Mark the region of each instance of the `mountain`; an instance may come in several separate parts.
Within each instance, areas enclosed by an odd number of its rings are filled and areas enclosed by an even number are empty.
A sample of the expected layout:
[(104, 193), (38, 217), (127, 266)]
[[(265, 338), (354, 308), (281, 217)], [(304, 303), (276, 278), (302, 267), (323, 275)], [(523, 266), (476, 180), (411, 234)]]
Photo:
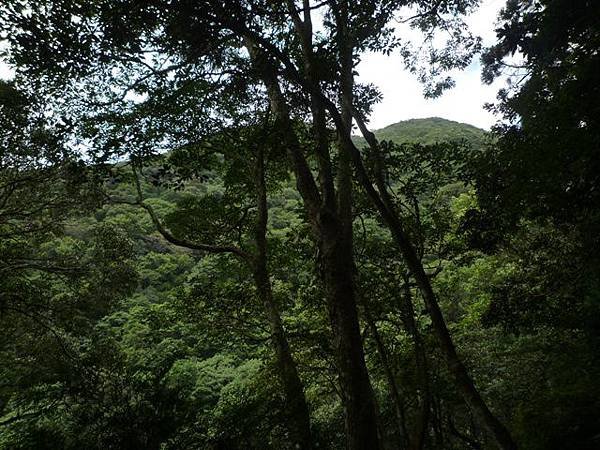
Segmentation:
[[(482, 144), (486, 135), (486, 131), (469, 124), (461, 123), (437, 117), (432, 118), (414, 119), (399, 122), (374, 131), (376, 137), (380, 140), (390, 140), (396, 143), (408, 143), (431, 144), (438, 142), (465, 140), (473, 145), (477, 146)], [(357, 136), (353, 138), (356, 143), (360, 145), (365, 145), (364, 138)]]

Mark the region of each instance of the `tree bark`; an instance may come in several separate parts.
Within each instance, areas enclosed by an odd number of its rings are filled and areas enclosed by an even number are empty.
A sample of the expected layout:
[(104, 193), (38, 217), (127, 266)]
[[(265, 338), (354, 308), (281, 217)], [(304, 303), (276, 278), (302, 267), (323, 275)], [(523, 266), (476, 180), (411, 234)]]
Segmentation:
[[(464, 365), (458, 355), (442, 314), (435, 292), (414, 247), (410, 241), (401, 221), (393, 206), (387, 187), (383, 181), (380, 170), (376, 170), (376, 181), (379, 192), (375, 190), (368, 177), (364, 168), (359, 150), (355, 146), (353, 150), (355, 167), (359, 175), (360, 182), (379, 211), (388, 228), (418, 286), (432, 321), (433, 328), (447, 363), (448, 369), (463, 397), (479, 421), (494, 438), (498, 446), (504, 450), (513, 450), (517, 448), (508, 430), (492, 413), (476, 388)], [(375, 136), (366, 127), (360, 118), (355, 116), (363, 135), (376, 155), (379, 150)], [(337, 123), (343, 125), (339, 117)]]
[[(475, 415), (502, 450), (513, 450), (517, 448), (507, 428), (493, 415), (475, 387), (464, 365), (457, 354), (429, 279), (415, 249), (404, 230), (402, 222), (389, 200), (389, 193), (384, 183), (378, 183), (378, 190), (376, 190), (365, 168), (360, 152), (352, 141), (344, 120), (337, 107), (319, 88), (302, 77), (293, 67), (288, 59), (270, 45), (269, 49), (285, 65), (287, 75), (314, 95), (318, 95), (334, 122), (340, 136), (344, 139), (345, 147), (350, 153), (358, 180), (391, 232), (393, 238), (418, 285), (429, 312), (434, 330), (447, 363), (449, 371), (467, 403)], [(369, 131), (359, 114), (353, 108), (353, 117), (356, 121), (362, 134), (373, 151), (378, 153), (378, 143), (373, 133)], [(351, 97), (346, 99), (347, 104), (353, 104)]]
[(392, 366), (389, 360), (388, 353), (375, 321), (366, 302), (363, 300), (362, 305), (364, 312), (365, 319), (375, 342), (377, 349), (388, 384), (394, 408), (394, 412), (396, 417), (397, 427), (400, 434), (401, 443), (405, 448), (410, 441), (408, 432), (406, 428), (406, 421), (403, 404), (400, 392)]
[[(296, 180), (315, 238), (319, 244), (321, 259), (321, 273), (332, 331), (334, 348), (340, 374), (340, 385), (342, 389), (348, 450), (377, 450), (379, 446), (376, 406), (366, 366), (359, 326), (355, 294), (353, 252), (352, 243), (340, 217), (335, 199), (328, 158), (322, 145), (323, 135), (316, 136), (321, 192), (320, 193), (304, 157), (289, 116), (289, 109), (280, 89), (276, 70), (258, 49), (250, 37), (246, 37), (246, 45), (255, 65), (259, 70), (270, 100), (272, 111), (276, 114), (278, 127), (286, 141)], [(317, 114), (313, 128), (316, 134), (328, 132), (320, 125), (321, 117)], [(310, 103), (313, 108), (321, 108), (321, 100), (317, 103)]]
[(429, 378), (428, 368), (426, 354), (422, 337), (417, 328), (415, 318), (410, 285), (410, 279), (407, 275), (404, 280), (404, 292), (401, 298), (401, 310), (402, 320), (406, 330), (413, 340), (415, 359), (417, 381), (420, 387), (420, 400), (419, 409), (417, 415), (417, 420), (414, 431), (411, 435), (409, 442), (409, 450), (420, 450), (424, 447), (427, 434), (430, 410), (430, 401)]
[[(427, 306), (434, 330), (446, 359), (449, 370), (464, 399), (478, 419), (493, 437), (500, 448), (504, 450), (515, 450), (516, 445), (506, 427), (493, 415), (480, 395), (461, 360), (458, 356), (431, 284), (416, 251), (403, 227), (402, 222), (394, 208), (385, 184), (382, 179), (380, 170), (376, 170), (376, 183), (379, 190), (375, 189), (365, 169), (360, 152), (351, 140), (348, 123), (333, 102), (324, 94), (319, 85), (308, 77), (301, 76), (287, 57), (263, 39), (260, 43), (266, 45), (269, 51), (284, 65), (287, 75), (314, 96), (318, 96), (325, 109), (330, 113), (340, 137), (343, 141), (343, 148), (348, 152), (352, 160), (358, 179), (389, 229), (410, 271), (415, 279)], [(352, 108), (353, 117), (356, 121), (363, 135), (373, 152), (378, 156), (379, 147), (376, 138), (367, 128), (359, 114)], [(288, 0), (292, 16), (302, 39), (302, 28), (292, 0)], [(349, 92), (345, 92), (342, 100), (345, 105), (353, 105), (353, 98)], [(348, 72), (351, 67), (344, 67), (345, 76), (351, 76)], [(305, 1), (305, 17), (307, 12)], [(343, 25), (337, 30), (342, 31)]]
[(353, 276), (354, 270), (351, 253), (339, 238), (341, 231), (339, 226), (336, 222), (332, 224), (323, 224), (325, 228), (321, 247), (322, 257), (322, 271), (326, 297), (340, 375), (340, 384), (344, 393), (345, 420), (348, 448), (353, 450), (379, 449), (376, 407), (364, 357), (364, 351), (359, 327)]
[(300, 449), (310, 449), (312, 445), (310, 426), (310, 417), (304, 394), (302, 383), (298, 374), (297, 367), (290, 350), (289, 344), (282, 324), (280, 312), (272, 293), (272, 288), (267, 263), (267, 243), (266, 238), (268, 215), (268, 211), (264, 167), (264, 153), (260, 143), (257, 152), (257, 158), (255, 179), (257, 198), (258, 219), (257, 219), (255, 239), (257, 250), (254, 260), (253, 269), (255, 282), (259, 296), (263, 303), (271, 333), (271, 339), (276, 355), (277, 364), (285, 395), (286, 412), (291, 441)]
[[(345, 140), (346, 147), (351, 153), (352, 160), (358, 180), (391, 232), (393, 238), (415, 279), (427, 306), (435, 333), (447, 363), (448, 369), (463, 397), (478, 419), (502, 450), (513, 450), (517, 448), (508, 430), (491, 412), (477, 390), (464, 365), (458, 356), (428, 277), (415, 250), (403, 228), (402, 222), (393, 208), (389, 208), (382, 198), (387, 193), (386, 188), (379, 192), (375, 189), (365, 169), (361, 154), (349, 137), (344, 121), (335, 104), (328, 99), (318, 87), (306, 82), (294, 69), (288, 60), (270, 45), (268, 49), (281, 59), (286, 68), (287, 74), (304, 88), (313, 93), (318, 93), (341, 135)], [(366, 127), (358, 114), (353, 114), (364, 137), (372, 148), (377, 149), (377, 143), (373, 135)], [(371, 144), (375, 140), (375, 147)]]
[[(352, 96), (354, 81), (352, 73), (353, 65), (353, 49), (348, 38), (348, 6), (346, 1), (340, 1), (339, 9), (333, 8), (338, 21), (341, 25), (338, 35), (338, 48), (341, 71), (340, 84), (340, 93), (341, 115), (345, 126), (343, 130), (338, 129), (337, 205), (341, 231), (338, 238), (345, 254), (344, 259), (347, 263), (345, 270), (349, 270), (350, 279), (354, 285), (356, 270), (353, 249), (353, 214), (352, 205), (353, 199), (352, 162), (349, 153), (345, 147), (350, 136), (352, 125), (352, 104), (345, 101), (348, 95)], [(361, 366), (352, 369), (361, 372), (363, 394), (366, 410), (360, 411), (354, 420), (347, 412), (346, 429), (351, 430), (355, 425), (352, 420), (369, 421), (365, 424), (364, 435), (358, 435), (354, 436), (358, 448), (363, 448), (365, 442), (371, 448), (376, 448), (375, 444), (380, 438), (377, 407), (364, 360), (364, 355), (360, 354)], [(354, 286), (351, 297), (354, 301), (352, 307), (352, 313), (357, 315), (352, 320), (358, 324), (358, 318), (355, 301), (356, 289)], [(356, 410), (358, 405), (347, 404), (347, 411)], [(311, 84), (316, 84), (316, 80), (310, 79)], [(363, 353), (363, 346), (358, 347)], [(312, 97), (319, 98), (314, 93)], [(346, 134), (341, 137), (340, 133)]]

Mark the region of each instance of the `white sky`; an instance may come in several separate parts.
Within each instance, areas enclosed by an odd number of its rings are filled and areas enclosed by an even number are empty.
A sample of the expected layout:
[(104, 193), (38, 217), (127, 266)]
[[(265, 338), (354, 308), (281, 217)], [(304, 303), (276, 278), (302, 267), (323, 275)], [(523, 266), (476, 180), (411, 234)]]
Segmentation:
[[(378, 129), (395, 122), (413, 118), (440, 117), (470, 124), (487, 129), (495, 122), (494, 116), (483, 109), (484, 103), (494, 101), (497, 91), (504, 81), (500, 79), (490, 86), (482, 84), (480, 77), (480, 67), (477, 59), (465, 70), (454, 75), (456, 86), (437, 99), (424, 99), (422, 87), (415, 76), (404, 70), (401, 57), (393, 53), (389, 56), (371, 53), (364, 55), (358, 69), (358, 81), (374, 83), (383, 93), (383, 101), (375, 106), (370, 122), (371, 129)], [(505, 4), (505, 0), (482, 0), (482, 5), (476, 13), (469, 17), (468, 22), (473, 32), (483, 37), (484, 46), (493, 43), (495, 37), (494, 24), (500, 8)], [(11, 77), (12, 73), (6, 65), (0, 62), (0, 78), (6, 79)]]
[[(395, 53), (387, 56), (377, 53), (364, 54), (358, 69), (359, 75), (358, 80), (375, 84), (383, 93), (383, 101), (375, 106), (370, 119), (370, 128), (377, 129), (396, 122), (413, 118), (440, 117), (470, 124), (487, 129), (496, 121), (493, 115), (482, 108), (485, 103), (494, 101), (497, 92), (504, 82), (501, 78), (490, 86), (482, 84), (480, 75), (481, 71), (478, 58), (466, 69), (454, 75), (456, 86), (437, 99), (424, 99), (422, 87), (415, 76), (404, 70), (401, 57)], [(473, 32), (482, 37), (484, 46), (492, 44), (495, 38), (494, 26), (498, 12), (505, 5), (505, 0), (482, 0), (482, 5), (476, 13), (469, 17), (467, 21)]]
[[(6, 64), (0, 60), (0, 79), (5, 79), (3, 80), (9, 79), (13, 76), (12, 72)], [(0, 42), (0, 51), (6, 48), (6, 46), (4, 42)]]

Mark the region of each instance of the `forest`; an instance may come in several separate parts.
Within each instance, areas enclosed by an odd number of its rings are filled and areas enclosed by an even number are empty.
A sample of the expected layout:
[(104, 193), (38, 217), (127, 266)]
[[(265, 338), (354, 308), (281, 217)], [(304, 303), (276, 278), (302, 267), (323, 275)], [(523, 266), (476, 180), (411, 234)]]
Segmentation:
[[(0, 450), (244, 450), (248, 449), (449, 450), (599, 450), (600, 446), (600, 2), (593, 0), (503, 0), (490, 46), (466, 22), (483, 0), (1, 0), (0, 5), (0, 60), (13, 74), (0, 80)], [(494, 102), (486, 105), (497, 123), (489, 130), (437, 117), (397, 121), (407, 104), (378, 131), (369, 125), (373, 111), (384, 95), (375, 85), (360, 81), (359, 63), (368, 52), (396, 57), (421, 84), (424, 97), (436, 99), (455, 86), (455, 75), (476, 63), (483, 83), (503, 82)]]

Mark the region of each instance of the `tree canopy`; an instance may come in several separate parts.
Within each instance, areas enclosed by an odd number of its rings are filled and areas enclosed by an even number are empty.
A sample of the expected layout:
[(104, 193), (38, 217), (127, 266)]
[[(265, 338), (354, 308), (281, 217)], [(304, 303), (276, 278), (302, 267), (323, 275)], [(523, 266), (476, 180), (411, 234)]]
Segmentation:
[[(253, 1), (116, 0), (6, 0), (0, 7), (1, 57), (16, 70), (14, 79), (0, 84), (0, 449), (393, 449), (592, 449), (598, 447), (600, 427), (599, 357), (600, 261), (598, 257), (598, 43), (598, 5), (590, 1), (508, 1), (499, 16), (496, 43), (486, 49), (463, 21), (480, 4), (477, 0)], [(423, 83), (424, 95), (435, 98), (454, 85), (448, 73), (465, 68), (481, 53), (483, 81), (509, 76), (494, 106), (499, 121), (491, 132), (439, 118), (409, 120), (371, 132), (368, 117), (382, 95), (375, 86), (357, 82), (358, 63), (366, 50), (395, 56)], [(421, 46), (411, 41), (406, 24), (422, 38)]]

